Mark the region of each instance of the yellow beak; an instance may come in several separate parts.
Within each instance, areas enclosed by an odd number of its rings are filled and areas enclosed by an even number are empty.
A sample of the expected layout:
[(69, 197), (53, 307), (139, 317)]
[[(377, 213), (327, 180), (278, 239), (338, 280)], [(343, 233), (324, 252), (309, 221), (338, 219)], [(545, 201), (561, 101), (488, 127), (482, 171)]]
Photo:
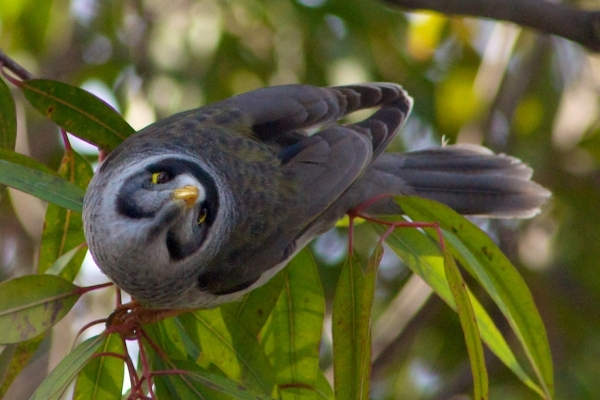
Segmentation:
[(172, 192), (172, 198), (174, 199), (181, 200), (185, 201), (187, 208), (191, 208), (194, 206), (199, 195), (199, 189), (195, 186), (188, 185), (181, 188), (174, 189)]

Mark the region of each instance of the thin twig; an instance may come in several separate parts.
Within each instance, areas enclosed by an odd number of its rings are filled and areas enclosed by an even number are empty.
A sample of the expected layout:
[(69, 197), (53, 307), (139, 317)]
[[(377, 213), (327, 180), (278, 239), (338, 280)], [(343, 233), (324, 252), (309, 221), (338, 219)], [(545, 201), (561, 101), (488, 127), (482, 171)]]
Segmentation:
[(0, 66), (5, 68), (21, 79), (26, 80), (32, 79), (35, 77), (23, 67), (16, 62), (5, 54), (1, 49), (0, 52)]

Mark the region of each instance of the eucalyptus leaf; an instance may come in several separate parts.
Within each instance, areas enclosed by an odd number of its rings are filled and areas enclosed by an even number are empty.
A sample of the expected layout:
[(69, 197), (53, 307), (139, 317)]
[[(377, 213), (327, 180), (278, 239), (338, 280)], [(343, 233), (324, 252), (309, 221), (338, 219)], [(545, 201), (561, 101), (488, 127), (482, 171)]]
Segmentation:
[(345, 399), (368, 399), (370, 386), (371, 338), (371, 312), (374, 292), (376, 272), (383, 252), (381, 245), (378, 245), (369, 261), (367, 275), (363, 274), (360, 266), (353, 256), (348, 257), (337, 284), (333, 305), (332, 324), (334, 367), (334, 386), (336, 398)]
[(215, 365), (229, 377), (265, 394), (270, 394), (274, 386), (274, 371), (259, 344), (256, 337), (249, 334), (244, 327), (224, 317), (220, 308), (196, 311), (178, 316), (190, 338), (201, 346), (202, 352), (201, 358), (203, 363), (211, 363)]
[[(412, 228), (397, 229), (385, 240), (390, 247), (407, 266), (427, 283), (438, 296), (452, 308), (457, 309), (445, 275), (443, 259), (438, 246), (428, 237), (416, 229)], [(504, 337), (480, 302), (470, 293), (470, 299), (477, 319), (477, 323), (483, 340), (489, 348), (520, 380), (537, 393), (543, 396), (543, 391), (525, 371), (508, 345)], [(382, 234), (386, 231), (387, 227), (375, 225), (375, 229)]]
[(172, 398), (216, 400), (222, 398), (215, 396), (215, 392), (229, 397), (223, 397), (239, 400), (251, 400), (272, 399), (267, 395), (259, 393), (226, 377), (216, 375), (204, 370), (193, 363), (180, 360), (172, 360), (170, 367), (176, 368), (179, 372), (162, 375), (156, 378), (170, 381), (172, 390), (171, 394)]
[(279, 387), (279, 394), (282, 399), (315, 398), (317, 393), (316, 384), (319, 372), (319, 352), (323, 322), (325, 311), (325, 302), (318, 270), (311, 256), (307, 250), (301, 250), (286, 267), (284, 276), (283, 289), (267, 323), (261, 334), (261, 344), (274, 368), (276, 375), (276, 382)]
[(0, 183), (32, 195), (40, 199), (77, 212), (82, 212), (83, 198), (86, 192), (77, 186), (59, 177), (37, 169), (0, 159)]
[[(433, 201), (414, 197), (401, 197), (396, 199), (402, 208), (413, 220), (429, 222), (438, 221), (444, 230), (444, 237), (451, 253), (484, 288), (507, 319), (523, 348), (546, 396), (550, 398), (554, 398), (554, 384), (552, 358), (545, 328), (532, 296), (524, 280), (514, 266), (496, 245), (491, 238), (465, 218), (444, 205)], [(437, 235), (432, 236), (437, 239)]]
[(42, 343), (46, 335), (47, 331), (35, 337), (26, 341), (18, 343), (6, 345), (0, 355), (0, 375), (1, 379), (0, 384), (0, 398), (3, 398), (12, 383), (26, 366)]
[(89, 361), (78, 374), (75, 386), (73, 400), (120, 400), (122, 396), (122, 392), (124, 373), (124, 361), (113, 356), (105, 355), (98, 355), (101, 353), (112, 353), (124, 355), (123, 341), (119, 334), (115, 334), (105, 335), (104, 340), (95, 352), (96, 356)]
[(474, 394), (474, 398), (484, 400), (489, 398), (489, 383), (482, 342), (475, 315), (466, 285), (454, 260), (446, 248), (443, 252), (445, 270), (445, 274), (449, 284), (450, 289), (453, 295), (455, 303), (465, 338), (466, 345), (470, 360), (473, 378)]
[[(80, 248), (60, 270), (57, 274), (68, 280), (73, 281), (81, 266), (87, 250), (81, 245), (86, 242), (83, 229), (83, 223), (81, 214), (50, 203), (46, 211), (38, 262), (38, 272), (43, 273), (51, 266), (57, 267), (55, 261), (74, 248)], [(83, 190), (86, 189), (93, 175), (93, 170), (87, 161), (73, 150), (65, 151), (58, 173), (61, 177), (76, 185)]]
[(62, 319), (80, 297), (77, 286), (59, 277), (51, 275), (27, 275), (0, 283), (0, 327), (0, 344), (15, 343), (30, 339), (45, 331)]
[(21, 88), (26, 98), (39, 113), (55, 122), (67, 131), (88, 142), (96, 145), (105, 150), (109, 151), (113, 149), (134, 132), (133, 128), (110, 106), (92, 94), (80, 88), (56, 81), (41, 79), (33, 79), (22, 82)]
[(104, 341), (104, 337), (100, 335), (91, 338), (83, 342), (63, 358), (60, 362), (50, 373), (42, 383), (35, 391), (30, 400), (59, 400), (77, 375), (83, 368)]

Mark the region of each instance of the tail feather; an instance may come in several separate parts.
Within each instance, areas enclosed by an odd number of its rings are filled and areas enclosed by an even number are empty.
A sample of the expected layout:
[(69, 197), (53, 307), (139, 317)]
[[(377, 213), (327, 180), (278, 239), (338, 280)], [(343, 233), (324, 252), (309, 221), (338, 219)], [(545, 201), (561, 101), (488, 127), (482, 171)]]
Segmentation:
[[(384, 153), (376, 159), (366, 173), (347, 194), (353, 202), (361, 202), (381, 194), (404, 195), (415, 195), (438, 201), (447, 205), (462, 214), (499, 218), (529, 218), (539, 213), (541, 205), (545, 203), (550, 196), (550, 192), (531, 180), (532, 170), (518, 159), (504, 155), (496, 155), (484, 147), (469, 145), (454, 145), (406, 153)], [(401, 212), (398, 207), (392, 200), (382, 200), (374, 204), (365, 211), (371, 214), (391, 214)]]

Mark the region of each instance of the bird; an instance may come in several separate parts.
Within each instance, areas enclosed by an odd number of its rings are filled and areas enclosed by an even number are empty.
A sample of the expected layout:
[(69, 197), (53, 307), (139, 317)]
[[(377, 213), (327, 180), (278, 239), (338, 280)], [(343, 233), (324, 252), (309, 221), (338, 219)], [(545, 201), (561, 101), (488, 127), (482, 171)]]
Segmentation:
[[(400, 85), (392, 83), (366, 83), (345, 86), (323, 87), (295, 84), (262, 88), (159, 120), (127, 138), (102, 161), (86, 190), (83, 209), (84, 233), (94, 261), (115, 284), (148, 309), (188, 309), (209, 308), (240, 299), (243, 295), (264, 284), (286, 265), (294, 255), (316, 237), (334, 227), (336, 222), (358, 206), (380, 195), (380, 200), (372, 202), (362, 212), (368, 215), (402, 214), (394, 199), (383, 195), (414, 195), (442, 202), (461, 214), (498, 218), (528, 218), (536, 215), (550, 196), (549, 191), (531, 180), (532, 169), (518, 159), (477, 145), (456, 144), (400, 153), (384, 152), (412, 112), (413, 100)], [(339, 121), (355, 111), (375, 108), (369, 117), (359, 122)]]

